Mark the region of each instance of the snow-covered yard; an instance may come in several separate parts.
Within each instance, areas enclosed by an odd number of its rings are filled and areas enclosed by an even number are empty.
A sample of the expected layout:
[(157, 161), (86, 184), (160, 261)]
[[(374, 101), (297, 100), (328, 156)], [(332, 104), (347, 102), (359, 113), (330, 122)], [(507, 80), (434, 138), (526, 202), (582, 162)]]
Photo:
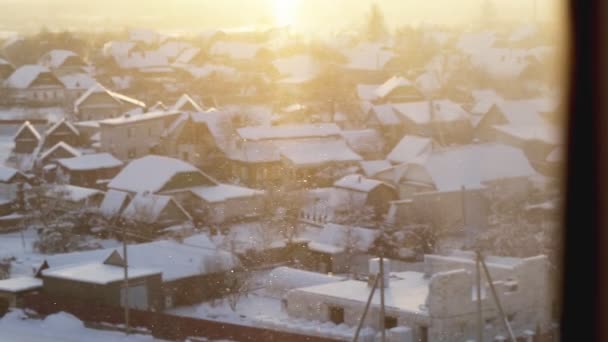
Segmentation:
[(0, 319), (0, 341), (39, 342), (75, 342), (86, 341), (90, 342), (123, 341), (129, 342), (142, 341), (161, 341), (150, 336), (133, 334), (127, 335), (121, 332), (100, 330), (88, 328), (82, 322), (72, 315), (63, 312), (51, 315), (42, 320), (27, 318), (23, 311), (19, 310), (15, 310), (8, 313)]

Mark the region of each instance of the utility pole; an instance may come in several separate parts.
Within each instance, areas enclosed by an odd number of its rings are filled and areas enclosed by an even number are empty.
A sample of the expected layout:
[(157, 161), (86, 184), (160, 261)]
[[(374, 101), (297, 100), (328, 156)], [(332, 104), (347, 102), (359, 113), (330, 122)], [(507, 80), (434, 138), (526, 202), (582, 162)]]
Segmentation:
[(380, 318), (381, 340), (382, 342), (386, 342), (385, 321), (385, 289), (384, 266), (384, 247), (383, 245), (380, 252), (380, 256), (379, 260), (380, 264), (379, 272), (380, 280), (380, 303), (381, 313)]
[(122, 231), (123, 239), (123, 251), (124, 285), (123, 283), (124, 291), (124, 310), (125, 330), (126, 334), (130, 334), (129, 299), (129, 292), (128, 271), (128, 267), (127, 244), (127, 226), (124, 222), (122, 223), (123, 227)]
[(483, 321), (482, 305), (481, 290), (481, 276), (480, 253), (476, 251), (476, 284), (477, 306), (478, 334), (477, 341), (482, 342), (483, 340), (483, 328), (484, 330)]
[(375, 292), (375, 290), (378, 284), (378, 279), (379, 279), (378, 275), (372, 275), (374, 278), (371, 291), (370, 292), (366, 305), (362, 314), (362, 316), (357, 327), (353, 341), (358, 342), (359, 335), (363, 325), (367, 313)]
[(510, 342), (516, 342), (516, 339), (506, 316), (495, 288), (490, 274), (486, 264), (481, 255), (480, 250), (476, 251), (478, 261), (482, 266), (490, 287), (495, 303), (497, 307), (502, 320), (507, 331), (509, 335)]

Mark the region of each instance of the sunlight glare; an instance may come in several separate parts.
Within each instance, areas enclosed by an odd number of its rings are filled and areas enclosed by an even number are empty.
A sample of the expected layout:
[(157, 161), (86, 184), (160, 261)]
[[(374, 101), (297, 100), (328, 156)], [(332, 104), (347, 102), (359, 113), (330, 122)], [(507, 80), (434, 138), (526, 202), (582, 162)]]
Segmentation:
[(297, 10), (299, 6), (300, 0), (274, 0), (274, 11), (275, 23), (280, 26), (294, 26), (296, 20), (297, 14)]

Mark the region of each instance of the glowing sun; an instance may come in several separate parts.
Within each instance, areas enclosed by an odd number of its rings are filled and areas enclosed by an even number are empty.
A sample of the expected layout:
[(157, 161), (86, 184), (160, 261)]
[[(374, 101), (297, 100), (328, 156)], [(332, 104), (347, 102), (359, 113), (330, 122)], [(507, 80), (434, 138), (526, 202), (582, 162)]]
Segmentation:
[(274, 11), (275, 23), (280, 26), (294, 26), (297, 16), (297, 11), (299, 6), (300, 0), (274, 0)]

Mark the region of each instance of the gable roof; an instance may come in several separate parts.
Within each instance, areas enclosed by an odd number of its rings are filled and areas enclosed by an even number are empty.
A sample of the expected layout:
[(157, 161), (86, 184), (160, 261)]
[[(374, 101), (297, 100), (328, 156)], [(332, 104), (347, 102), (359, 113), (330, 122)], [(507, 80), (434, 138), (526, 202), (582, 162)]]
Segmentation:
[(176, 65), (177, 64), (189, 64), (201, 51), (201, 49), (196, 47), (191, 47), (184, 49), (175, 60)]
[(361, 192), (367, 193), (382, 185), (385, 185), (393, 188), (392, 186), (379, 180), (368, 178), (358, 174), (350, 174), (352, 175), (347, 175), (336, 181), (333, 185), (334, 187), (339, 188)]
[(140, 222), (155, 223), (163, 212), (169, 205), (173, 204), (178, 210), (183, 217), (185, 221), (191, 219), (190, 215), (170, 196), (152, 194), (150, 193), (137, 193), (120, 215), (124, 218), (132, 219)]
[(0, 183), (12, 183), (14, 180), (16, 176), (20, 175), (24, 177), (25, 180), (25, 177), (19, 170), (1, 165), (0, 166)]
[(207, 179), (212, 183), (216, 182), (192, 165), (181, 160), (157, 155), (150, 155), (131, 161), (115, 178), (110, 181), (108, 188), (136, 193), (147, 192), (154, 193), (160, 191), (176, 174), (183, 173), (196, 173)]
[(75, 52), (69, 50), (56, 49), (46, 52), (39, 60), (39, 64), (43, 65), (52, 69), (61, 67), (66, 60), (71, 57), (75, 57), (80, 58)]
[(57, 151), (57, 150), (62, 149), (67, 152), (74, 157), (80, 156), (81, 152), (68, 144), (62, 141), (60, 141), (42, 154), (40, 156), (37, 160), (44, 160), (51, 155)]
[(132, 104), (136, 106), (144, 108), (146, 106), (144, 102), (135, 99), (122, 94), (111, 91), (103, 86), (99, 83), (96, 83), (91, 87), (77, 99), (74, 103), (74, 108), (76, 109), (88, 98), (93, 94), (100, 93), (105, 93), (115, 100), (119, 103), (123, 103), (124, 102)]
[(80, 133), (76, 127), (70, 122), (65, 119), (61, 119), (55, 123), (45, 132), (45, 136), (48, 136), (52, 134), (59, 128), (63, 126), (67, 127), (69, 131), (70, 131), (76, 135), (80, 135)]
[(397, 125), (402, 124), (394, 109), (392, 104), (383, 104), (381, 105), (373, 105), (371, 108), (372, 114), (378, 121), (382, 125), (390, 126), (391, 125)]
[(395, 104), (392, 105), (394, 110), (399, 114), (417, 124), (428, 124), (432, 122), (450, 122), (464, 120), (469, 120), (467, 112), (463, 110), (461, 106), (450, 100), (436, 100), (432, 101), (424, 101)]
[(405, 135), (387, 156), (388, 160), (393, 163), (399, 163), (418, 162), (422, 161), (432, 152), (432, 140), (429, 138), (411, 135)]
[[(15, 70), (9, 77), (6, 81), (6, 85), (10, 88), (23, 89), (29, 88), (32, 83), (42, 74), (49, 74), (53, 78), (57, 79), (51, 72), (48, 68), (40, 65), (23, 65)], [(58, 79), (57, 82), (61, 83)]]
[(63, 199), (68, 200), (74, 202), (78, 202), (83, 201), (95, 196), (99, 196), (105, 193), (97, 189), (87, 188), (66, 184), (64, 185), (56, 185), (49, 190), (46, 195), (52, 198)]
[(305, 167), (317, 166), (333, 162), (355, 162), (364, 159), (359, 155), (351, 150), (349, 146), (342, 140), (322, 140), (320, 141), (306, 141), (296, 142), (289, 144), (279, 144), (278, 147), (282, 156), (295, 165)]
[(490, 143), (486, 144), (476, 144), (456, 147), (434, 152), (427, 158), (424, 166), (439, 191), (455, 191), (460, 190), (462, 186), (477, 188), (483, 186), (485, 182), (509, 178), (528, 177), (536, 174), (522, 150), (506, 145)]
[(217, 184), (219, 185), (204, 187), (197, 187), (190, 190), (193, 194), (209, 203), (223, 202), (230, 199), (249, 198), (263, 195), (264, 191), (247, 188), (228, 184)]
[(119, 160), (109, 153), (93, 153), (71, 158), (66, 158), (58, 159), (56, 162), (63, 167), (69, 170), (76, 171), (92, 170), (108, 168), (116, 168), (122, 166), (123, 162)]
[(358, 163), (365, 176), (370, 177), (374, 176), (376, 174), (381, 171), (391, 167), (393, 165), (387, 160), (365, 160)]
[(374, 90), (374, 95), (378, 98), (383, 98), (390, 94), (391, 92), (400, 87), (404, 87), (413, 86), (413, 83), (406, 79), (402, 77), (398, 76), (394, 76)]
[(377, 130), (373, 129), (362, 129), (358, 130), (342, 130), (341, 135), (351, 149), (352, 149), (358, 153), (365, 154), (371, 154), (376, 153), (383, 150), (385, 145), (384, 140), (382, 136)]
[(130, 194), (126, 192), (112, 189), (109, 189), (106, 193), (100, 205), (99, 210), (101, 214), (108, 218), (116, 217), (117, 215), (121, 214), (128, 204), (130, 200)]
[(183, 94), (176, 102), (171, 108), (171, 110), (178, 111), (203, 112), (204, 110), (187, 94)]
[(355, 87), (357, 87), (357, 94), (359, 99), (363, 101), (371, 101), (376, 100), (378, 96), (375, 93), (379, 86), (382, 86), (377, 84), (359, 84)]
[(243, 139), (256, 141), (261, 140), (288, 139), (337, 136), (339, 135), (341, 131), (340, 127), (333, 123), (326, 123), (322, 124), (285, 125), (277, 126), (258, 126), (246, 127), (237, 129), (237, 134)]
[(14, 139), (15, 139), (26, 130), (30, 131), (34, 136), (36, 140), (40, 141), (41, 137), (37, 130), (33, 126), (29, 121), (25, 121), (20, 127), (16, 133), (15, 132)]

